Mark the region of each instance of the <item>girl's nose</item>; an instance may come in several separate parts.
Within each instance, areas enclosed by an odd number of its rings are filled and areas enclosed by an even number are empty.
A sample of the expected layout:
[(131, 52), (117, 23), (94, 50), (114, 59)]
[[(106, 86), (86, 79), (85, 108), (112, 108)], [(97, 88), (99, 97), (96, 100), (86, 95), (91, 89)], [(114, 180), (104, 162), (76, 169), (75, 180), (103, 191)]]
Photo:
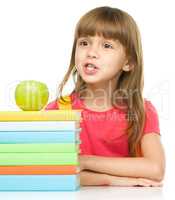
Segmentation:
[(88, 58), (98, 58), (99, 57), (98, 48), (96, 47), (91, 46), (88, 50), (87, 55)]

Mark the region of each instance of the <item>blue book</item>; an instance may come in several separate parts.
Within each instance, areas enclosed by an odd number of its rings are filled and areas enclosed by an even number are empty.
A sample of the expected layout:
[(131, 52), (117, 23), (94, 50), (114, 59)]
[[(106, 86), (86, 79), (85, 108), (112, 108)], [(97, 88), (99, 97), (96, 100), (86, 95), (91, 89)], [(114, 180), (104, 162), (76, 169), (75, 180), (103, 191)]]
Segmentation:
[(79, 131), (81, 130), (78, 130), (74, 131), (45, 131), (41, 132), (35, 131), (31, 132), (27, 131), (14, 132), (16, 131), (10, 132), (0, 131), (0, 143), (2, 144), (6, 144), (25, 143), (80, 143), (79, 138)]
[(71, 121), (27, 121), (21, 122), (17, 121), (13, 122), (15, 121), (11, 122), (0, 122), (0, 131), (64, 131), (70, 131), (75, 130), (79, 128), (80, 128), (79, 122)]
[(79, 176), (77, 175), (0, 175), (0, 191), (73, 191), (78, 190), (80, 185)]

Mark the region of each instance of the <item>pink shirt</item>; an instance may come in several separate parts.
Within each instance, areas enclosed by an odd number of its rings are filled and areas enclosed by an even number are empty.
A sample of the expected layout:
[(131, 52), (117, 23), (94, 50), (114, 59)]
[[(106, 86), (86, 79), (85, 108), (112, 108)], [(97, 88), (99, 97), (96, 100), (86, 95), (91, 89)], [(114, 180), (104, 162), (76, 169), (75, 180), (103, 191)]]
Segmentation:
[[(125, 157), (129, 156), (128, 147), (128, 139), (125, 130), (127, 127), (127, 121), (125, 118), (125, 113), (117, 108), (113, 108), (107, 111), (103, 112), (99, 112), (93, 111), (85, 107), (82, 100), (78, 98), (75, 94), (70, 95), (72, 104), (72, 109), (82, 109), (82, 121), (80, 125), (82, 129), (80, 135), (81, 143), (80, 147), (82, 155), (86, 154), (87, 155), (95, 155), (113, 157)], [(144, 135), (149, 133), (154, 132), (158, 134), (160, 133), (159, 126), (158, 114), (155, 108), (150, 101), (145, 100), (145, 106), (146, 116), (144, 128)], [(55, 101), (48, 104), (45, 110), (52, 110), (59, 109), (59, 104)]]

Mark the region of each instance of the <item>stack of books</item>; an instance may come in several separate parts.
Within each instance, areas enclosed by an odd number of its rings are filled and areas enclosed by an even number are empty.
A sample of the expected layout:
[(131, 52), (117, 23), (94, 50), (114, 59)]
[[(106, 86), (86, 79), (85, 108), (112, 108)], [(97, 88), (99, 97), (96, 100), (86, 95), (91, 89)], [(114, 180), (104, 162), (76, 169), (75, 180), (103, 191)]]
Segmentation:
[(57, 111), (9, 111), (0, 112), (0, 191), (73, 191), (78, 189), (80, 184), (78, 166), (79, 142), (80, 144), (79, 138), (81, 114), (80, 110), (59, 110)]

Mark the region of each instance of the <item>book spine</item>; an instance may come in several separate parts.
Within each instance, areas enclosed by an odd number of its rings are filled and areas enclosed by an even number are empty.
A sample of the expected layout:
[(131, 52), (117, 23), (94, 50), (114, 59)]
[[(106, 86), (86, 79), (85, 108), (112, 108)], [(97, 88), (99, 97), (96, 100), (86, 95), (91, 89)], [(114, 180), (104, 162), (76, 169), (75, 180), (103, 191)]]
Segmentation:
[(79, 189), (80, 184), (79, 186), (78, 176), (76, 175), (7, 175), (9, 176), (4, 175), (0, 175), (0, 191), (74, 191), (78, 189)]
[(54, 111), (24, 111), (26, 112), (20, 111), (1, 111), (0, 114), (0, 121), (8, 121), (6, 122), (15, 121), (68, 121), (79, 121), (81, 118), (81, 111), (79, 110), (56, 110)]
[(75, 142), (79, 143), (79, 131), (45, 131), (41, 132), (41, 131), (36, 132), (36, 131), (31, 132), (25, 131), (4, 132), (0, 131), (0, 143), (3, 144), (7, 144), (26, 143), (77, 143)]
[(8, 166), (15, 165), (78, 165), (78, 157), (77, 153), (0, 153), (0, 166), (1, 166), (10, 165)]
[(38, 122), (0, 122), (0, 131), (75, 131), (75, 130), (80, 128), (80, 126), (79, 122), (71, 121), (40, 121)]
[(74, 152), (78, 152), (79, 145), (74, 143), (69, 143), (65, 144), (65, 143), (56, 144), (52, 144), (46, 143), (48, 144), (0, 144), (0, 153), (19, 153), (17, 152), (26, 153), (24, 152), (29, 153), (65, 153)]
[(53, 175), (60, 174), (64, 175), (75, 174), (79, 173), (79, 167), (75, 165), (37, 165), (33, 166), (0, 166), (0, 175)]

